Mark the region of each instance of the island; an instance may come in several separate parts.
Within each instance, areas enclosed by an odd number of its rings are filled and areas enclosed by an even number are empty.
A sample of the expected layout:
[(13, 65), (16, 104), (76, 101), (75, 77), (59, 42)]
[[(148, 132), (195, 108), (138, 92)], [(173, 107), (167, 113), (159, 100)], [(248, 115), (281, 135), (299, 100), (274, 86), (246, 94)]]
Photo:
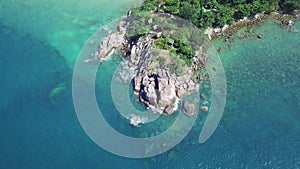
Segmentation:
[[(225, 40), (230, 41), (230, 35), (235, 31), (241, 27), (249, 26), (261, 23), (269, 17), (273, 17), (278, 19), (282, 25), (287, 27), (292, 31), (298, 32), (294, 29), (292, 19), (300, 17), (300, 1), (296, 0), (274, 0), (270, 1), (260, 0), (215, 0), (211, 1), (201, 0), (144, 0), (141, 6), (128, 11), (127, 17), (122, 19), (117, 26), (117, 31), (111, 32), (103, 40), (99, 46), (96, 60), (100, 62), (104, 62), (116, 51), (120, 51), (127, 63), (122, 66), (126, 69), (135, 69), (136, 73), (133, 78), (133, 82), (134, 94), (138, 97), (140, 102), (164, 115), (172, 115), (178, 108), (178, 101), (182, 98), (190, 94), (199, 90), (199, 81), (207, 80), (209, 75), (205, 74), (205, 66), (207, 59), (205, 52), (209, 47), (208, 42), (221, 35), (225, 35)], [(188, 116), (193, 116), (199, 109), (204, 112), (209, 111), (209, 105), (204, 94), (200, 96), (204, 101), (205, 105), (194, 105), (194, 103), (188, 100), (183, 102), (182, 110)], [(260, 35), (255, 35), (257, 39), (264, 38)], [(90, 57), (85, 62), (91, 62)], [(221, 47), (216, 51), (222, 52)]]

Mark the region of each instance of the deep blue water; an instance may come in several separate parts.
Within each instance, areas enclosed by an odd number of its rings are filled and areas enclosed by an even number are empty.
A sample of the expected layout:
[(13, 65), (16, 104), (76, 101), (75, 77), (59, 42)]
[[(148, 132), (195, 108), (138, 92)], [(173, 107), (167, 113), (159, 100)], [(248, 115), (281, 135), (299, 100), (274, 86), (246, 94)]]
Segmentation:
[[(273, 24), (269, 24), (259, 30), (263, 32), (265, 39), (258, 41), (245, 40), (236, 42), (231, 49), (226, 48), (225, 43), (216, 43), (216, 46), (223, 46), (223, 51), (220, 56), (225, 68), (228, 86), (227, 102), (224, 115), (219, 126), (213, 136), (204, 144), (197, 143), (201, 127), (196, 125), (185, 139), (170, 151), (164, 154), (152, 158), (142, 159), (129, 159), (116, 156), (104, 151), (91, 141), (82, 129), (78, 121), (73, 107), (71, 89), (72, 69), (68, 66), (64, 57), (46, 42), (0, 24), (0, 68), (1, 87), (0, 92), (0, 169), (32, 168), (81, 168), (88, 168), (92, 169), (101, 168), (169, 168), (174, 169), (189, 168), (300, 168), (300, 70), (299, 34), (290, 34)], [(101, 88), (97, 89), (99, 99), (104, 101), (102, 109), (112, 113), (107, 115), (108, 121), (113, 122), (120, 131), (131, 127), (117, 118), (115, 110), (110, 102), (109, 92), (105, 92), (110, 87), (110, 83), (103, 83)], [(110, 61), (98, 70), (106, 73), (98, 78), (103, 82), (111, 80), (114, 61)], [(60, 84), (65, 84), (63, 88), (50, 97), (50, 93)], [(200, 124), (201, 119), (196, 122)]]

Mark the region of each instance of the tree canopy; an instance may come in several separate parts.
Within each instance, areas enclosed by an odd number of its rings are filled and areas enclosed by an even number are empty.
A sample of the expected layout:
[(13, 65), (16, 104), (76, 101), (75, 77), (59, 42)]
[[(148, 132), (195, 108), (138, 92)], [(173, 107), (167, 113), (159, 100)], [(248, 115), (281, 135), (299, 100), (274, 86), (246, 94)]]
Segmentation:
[[(236, 20), (256, 15), (263, 12), (267, 14), (279, 10), (285, 13), (291, 13), (296, 9), (300, 9), (300, 0), (144, 0), (141, 6), (132, 10), (131, 20), (127, 29), (126, 38), (130, 41), (135, 41), (151, 32), (160, 32), (162, 36), (155, 41), (155, 46), (159, 49), (168, 50), (175, 56), (173, 57), (180, 60), (180, 64), (178, 64), (173, 64), (172, 69), (177, 70), (183, 70), (180, 65), (181, 63), (185, 63), (188, 67), (192, 65), (192, 59), (195, 55), (195, 50), (196, 52), (203, 42), (203, 38), (199, 32), (199, 28), (204, 29), (208, 27), (222, 27), (227, 24), (231, 24)], [(166, 19), (166, 17), (151, 15), (150, 11), (155, 11), (161, 13), (168, 13), (182, 18), (192, 23), (188, 28), (182, 27), (177, 24), (179, 24), (177, 19)], [(163, 64), (167, 61), (160, 57), (159, 62)], [(183, 21), (181, 24), (185, 24)]]
[(159, 12), (168, 13), (181, 17), (190, 21), (194, 24), (200, 28), (215, 27), (221, 27), (227, 24), (231, 24), (236, 20), (241, 19), (245, 17), (253, 16), (258, 13), (264, 12), (269, 13), (280, 10), (286, 13), (292, 13), (296, 9), (300, 9), (300, 0), (144, 0), (142, 6), (133, 10), (135, 12), (146, 11), (150, 11), (155, 10)]

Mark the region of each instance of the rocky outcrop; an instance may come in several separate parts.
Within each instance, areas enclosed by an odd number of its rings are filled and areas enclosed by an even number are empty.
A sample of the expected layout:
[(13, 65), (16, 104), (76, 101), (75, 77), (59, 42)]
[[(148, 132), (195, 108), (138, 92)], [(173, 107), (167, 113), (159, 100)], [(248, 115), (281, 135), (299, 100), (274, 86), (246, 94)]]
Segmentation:
[[(144, 103), (147, 107), (152, 108), (161, 113), (169, 115), (176, 111), (178, 107), (178, 100), (183, 97), (198, 90), (197, 80), (193, 76), (192, 68), (186, 68), (185, 72), (179, 76), (175, 73), (171, 73), (168, 67), (168, 64), (162, 65), (156, 61), (158, 55), (153, 53), (154, 47), (154, 40), (157, 35), (148, 35), (148, 36), (139, 38), (136, 42), (128, 42), (125, 37), (127, 23), (123, 19), (117, 27), (117, 32), (111, 32), (102, 42), (98, 49), (98, 58), (100, 62), (104, 61), (117, 50), (121, 50), (124, 54), (124, 57), (127, 64), (122, 67), (129, 70), (135, 68), (136, 73), (133, 78), (134, 92), (139, 98), (140, 102)], [(140, 120), (134, 116), (131, 121), (134, 126), (140, 124)], [(172, 60), (169, 55), (169, 52), (165, 51), (161, 54), (168, 60)], [(127, 73), (121, 73), (122, 79), (127, 79)], [(128, 77), (132, 77), (130, 73), (128, 73)]]
[(125, 45), (125, 41), (124, 34), (123, 34), (119, 32), (114, 32), (116, 33), (110, 33), (109, 36), (104, 39), (98, 49), (98, 57), (100, 61), (104, 61), (105, 60), (115, 52), (115, 50), (122, 48), (123, 45)]
[(138, 92), (139, 98), (140, 96), (140, 101), (145, 104), (149, 107), (153, 106), (162, 113), (169, 115), (173, 113), (177, 108), (177, 101), (179, 97), (177, 96), (176, 92), (176, 88), (174, 79), (171, 78), (165, 75), (166, 76), (160, 76), (156, 73), (149, 72), (145, 72), (145, 74), (140, 74), (134, 78), (135, 84), (135, 91)]
[[(135, 94), (139, 96), (139, 100), (143, 103), (149, 107), (153, 107), (160, 112), (166, 115), (170, 115), (176, 111), (178, 107), (178, 100), (183, 97), (198, 90), (198, 86), (197, 81), (194, 77), (191, 68), (188, 68), (184, 74), (180, 76), (170, 72), (168, 66), (164, 66), (160, 65), (154, 60), (158, 57), (152, 52), (154, 50), (151, 47), (152, 42), (150, 37), (146, 37), (139, 40), (136, 45), (131, 48), (131, 54), (128, 59), (132, 61), (131, 64), (137, 65), (138, 72), (134, 79), (134, 88)], [(165, 54), (168, 52), (162, 52)], [(165, 56), (167, 58), (169, 57)]]
[(108, 36), (104, 38), (98, 48), (98, 58), (100, 61), (104, 61), (108, 58), (117, 50), (124, 48), (127, 46), (127, 42), (125, 37), (126, 29), (126, 21), (122, 20), (123, 21), (120, 21), (117, 27), (117, 31), (115, 32), (110, 32)]
[(281, 26), (286, 27), (292, 32), (297, 33), (299, 32), (299, 30), (295, 28), (294, 22), (291, 20), (284, 20), (281, 22)]
[(201, 111), (206, 112), (210, 109), (206, 106), (202, 106), (200, 107)]

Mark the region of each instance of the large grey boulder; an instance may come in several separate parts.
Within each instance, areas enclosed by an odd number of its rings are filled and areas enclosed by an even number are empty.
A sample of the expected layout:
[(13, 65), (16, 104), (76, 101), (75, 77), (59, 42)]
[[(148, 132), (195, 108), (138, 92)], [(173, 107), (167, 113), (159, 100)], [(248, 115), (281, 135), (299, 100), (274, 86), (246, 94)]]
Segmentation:
[(159, 85), (159, 93), (160, 97), (159, 95), (158, 105), (161, 107), (165, 107), (169, 105), (172, 105), (176, 99), (177, 98), (176, 93), (175, 85), (173, 84), (166, 85), (166, 83), (159, 83), (160, 87)]
[(149, 102), (149, 104), (154, 106), (157, 107), (157, 97), (158, 97), (156, 92), (155, 85), (153, 82), (149, 82), (147, 86), (144, 87), (144, 90), (146, 94), (146, 98), (144, 99), (147, 99)]

